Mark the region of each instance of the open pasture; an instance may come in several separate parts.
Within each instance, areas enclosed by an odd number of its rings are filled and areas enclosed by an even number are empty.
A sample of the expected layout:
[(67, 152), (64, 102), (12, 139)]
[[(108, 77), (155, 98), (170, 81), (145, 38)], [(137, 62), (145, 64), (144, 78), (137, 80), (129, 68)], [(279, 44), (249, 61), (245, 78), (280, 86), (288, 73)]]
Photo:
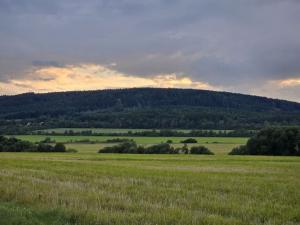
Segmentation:
[(21, 224), (29, 225), (34, 224), (64, 225), (68, 224), (89, 225), (97, 224), (110, 225), (128, 224), (137, 225), (193, 224), (214, 225), (295, 225), (300, 224), (300, 157), (231, 156), (217, 155), (213, 156), (177, 155), (132, 155), (84, 153), (80, 154), (54, 153), (0, 153), (0, 224), (10, 225)]

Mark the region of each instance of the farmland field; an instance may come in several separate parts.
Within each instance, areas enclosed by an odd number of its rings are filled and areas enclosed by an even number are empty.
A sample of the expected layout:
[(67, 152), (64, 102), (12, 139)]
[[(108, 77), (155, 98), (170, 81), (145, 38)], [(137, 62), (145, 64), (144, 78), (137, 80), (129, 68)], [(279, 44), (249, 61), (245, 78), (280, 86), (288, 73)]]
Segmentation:
[(137, 224), (158, 225), (172, 224), (256, 225), (295, 225), (300, 223), (300, 157), (228, 156), (224, 155), (206, 156), (180, 155), (161, 155), (97, 154), (92, 151), (76, 153), (0, 153), (0, 224), (10, 225), (21, 224), (29, 225), (34, 224), (64, 225), (69, 224)]

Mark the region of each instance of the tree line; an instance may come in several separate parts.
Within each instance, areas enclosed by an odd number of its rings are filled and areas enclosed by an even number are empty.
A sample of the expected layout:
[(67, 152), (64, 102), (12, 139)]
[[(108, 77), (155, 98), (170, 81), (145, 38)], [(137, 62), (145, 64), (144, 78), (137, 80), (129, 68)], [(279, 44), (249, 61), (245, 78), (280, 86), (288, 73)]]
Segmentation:
[(103, 133), (99, 132), (94, 132), (91, 130), (86, 130), (78, 131), (70, 129), (61, 132), (42, 130), (38, 131), (30, 132), (30, 134), (61, 136), (61, 135), (68, 136), (112, 136), (136, 137), (251, 137), (258, 131), (254, 130), (245, 130), (245, 129), (226, 131), (228, 130), (198, 130), (184, 131), (167, 129), (159, 130), (135, 131), (119, 132), (117, 131), (109, 133), (107, 132)]
[(36, 144), (28, 141), (24, 141), (13, 137), (9, 138), (2, 136), (0, 136), (0, 152), (66, 152), (68, 151), (63, 143), (57, 143), (53, 146), (48, 144), (42, 143), (40, 143)]
[(190, 148), (185, 144), (181, 147), (175, 148), (168, 143), (163, 143), (146, 147), (145, 146), (137, 145), (136, 142), (132, 141), (128, 141), (117, 145), (106, 147), (103, 148), (98, 151), (98, 153), (117, 153), (138, 154), (199, 154), (214, 155), (214, 153), (212, 152), (207, 148), (203, 146), (193, 146)]

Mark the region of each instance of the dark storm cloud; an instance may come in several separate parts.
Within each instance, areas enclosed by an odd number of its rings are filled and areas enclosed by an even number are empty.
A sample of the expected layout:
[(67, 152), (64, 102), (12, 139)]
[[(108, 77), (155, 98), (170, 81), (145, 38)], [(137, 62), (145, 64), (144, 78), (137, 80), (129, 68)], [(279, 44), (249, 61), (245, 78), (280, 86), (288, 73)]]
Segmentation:
[[(54, 0), (50, 1), (34, 0), (0, 0), (0, 81), (22, 76), (22, 72), (32, 66), (58, 66), (67, 64), (92, 63), (105, 65), (113, 62), (117, 63), (116, 69), (126, 73), (142, 76), (152, 76), (156, 74), (170, 73), (185, 74), (197, 80), (225, 87), (234, 85), (239, 86), (246, 82), (252, 87), (270, 80), (293, 78), (300, 77), (300, 30), (299, 26), (300, 16), (300, 1), (294, 0), (229, 0), (225, 1), (213, 0), (101, 0), (93, 0), (89, 1), (79, 0)], [(240, 91), (248, 92), (247, 87)]]

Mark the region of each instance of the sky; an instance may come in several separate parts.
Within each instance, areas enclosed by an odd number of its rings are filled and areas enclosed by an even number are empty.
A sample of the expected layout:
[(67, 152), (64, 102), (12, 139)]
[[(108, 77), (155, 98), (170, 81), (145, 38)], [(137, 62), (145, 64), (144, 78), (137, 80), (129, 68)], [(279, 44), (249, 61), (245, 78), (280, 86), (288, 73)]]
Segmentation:
[(300, 0), (141, 0), (0, 0), (0, 95), (9, 95), (27, 92), (45, 92), (79, 90), (93, 90), (110, 88), (153, 87), (188, 88), (235, 92), (290, 100), (300, 102)]

